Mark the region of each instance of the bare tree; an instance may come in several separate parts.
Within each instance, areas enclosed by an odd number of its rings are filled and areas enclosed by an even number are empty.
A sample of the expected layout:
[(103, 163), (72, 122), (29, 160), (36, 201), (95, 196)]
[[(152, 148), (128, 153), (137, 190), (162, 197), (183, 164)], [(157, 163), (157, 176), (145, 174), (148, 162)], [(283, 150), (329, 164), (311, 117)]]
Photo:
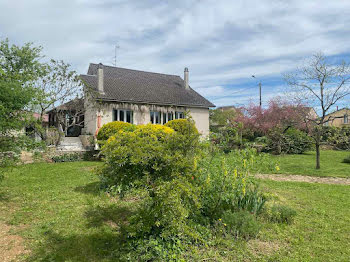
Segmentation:
[[(70, 69), (70, 65), (62, 61), (51, 60), (50, 63), (46, 64), (44, 76), (39, 79), (36, 84), (36, 88), (38, 92), (36, 104), (37, 110), (40, 110), (40, 119), (36, 129), (40, 136), (45, 140), (46, 138), (46, 134), (45, 130), (39, 129), (45, 114), (49, 111), (54, 112), (57, 114), (56, 121), (59, 125), (58, 127), (67, 127), (66, 115), (73, 119), (69, 124), (81, 125), (83, 123), (77, 123), (76, 119), (84, 119), (77, 116), (83, 114), (83, 106), (78, 108), (77, 105), (82, 103), (68, 103), (75, 98), (75, 101), (82, 101), (83, 95), (83, 85), (76, 72)], [(62, 111), (60, 106), (62, 106), (66, 109)]]
[(326, 117), (332, 107), (350, 94), (350, 65), (344, 61), (339, 64), (333, 64), (329, 63), (323, 54), (319, 53), (312, 56), (312, 58), (302, 67), (292, 74), (286, 74), (284, 77), (286, 82), (291, 88), (291, 93), (294, 99), (298, 100), (298, 102), (318, 108), (320, 112), (319, 118), (313, 118), (308, 115), (305, 116), (310, 128), (310, 133), (315, 141), (316, 157), (316, 169), (320, 169), (320, 148), (323, 126), (329, 121)]

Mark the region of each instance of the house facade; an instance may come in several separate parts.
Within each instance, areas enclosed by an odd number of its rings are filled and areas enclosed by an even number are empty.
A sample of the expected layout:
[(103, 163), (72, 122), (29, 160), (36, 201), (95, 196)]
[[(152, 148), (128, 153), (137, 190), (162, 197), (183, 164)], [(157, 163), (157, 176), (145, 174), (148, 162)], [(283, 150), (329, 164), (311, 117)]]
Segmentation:
[(341, 127), (346, 126), (350, 126), (350, 109), (348, 108), (343, 108), (341, 109), (340, 109), (327, 115), (326, 114), (325, 121), (326, 121), (325, 125), (328, 126)]
[(114, 121), (123, 121), (139, 125), (151, 123), (156, 124), (164, 124), (171, 120), (184, 118), (186, 113), (190, 114), (195, 123), (198, 130), (203, 136), (209, 135), (209, 108), (214, 106), (213, 104), (193, 90), (189, 85), (189, 73), (187, 68), (185, 68), (184, 75), (184, 80), (179, 76), (140, 71), (97, 64), (90, 64), (87, 75), (80, 75), (86, 87), (84, 103), (85, 103), (84, 122), (83, 134), (95, 135), (104, 124)]

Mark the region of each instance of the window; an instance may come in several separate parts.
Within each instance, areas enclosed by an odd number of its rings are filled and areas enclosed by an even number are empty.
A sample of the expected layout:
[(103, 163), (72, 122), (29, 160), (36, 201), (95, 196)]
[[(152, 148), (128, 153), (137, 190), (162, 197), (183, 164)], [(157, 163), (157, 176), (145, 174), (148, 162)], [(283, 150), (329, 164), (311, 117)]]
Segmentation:
[(133, 111), (129, 110), (117, 109), (119, 110), (114, 109), (113, 112), (113, 121), (120, 121), (124, 122), (133, 123)]
[(175, 112), (175, 119), (183, 119), (184, 117), (184, 112)]
[(348, 116), (346, 113), (344, 116), (344, 124), (348, 124), (349, 123)]
[(162, 123), (164, 124), (174, 119), (174, 113), (172, 112), (166, 112), (168, 113), (163, 113)]
[(153, 124), (161, 124), (161, 113), (156, 111), (151, 111), (150, 114), (150, 122)]

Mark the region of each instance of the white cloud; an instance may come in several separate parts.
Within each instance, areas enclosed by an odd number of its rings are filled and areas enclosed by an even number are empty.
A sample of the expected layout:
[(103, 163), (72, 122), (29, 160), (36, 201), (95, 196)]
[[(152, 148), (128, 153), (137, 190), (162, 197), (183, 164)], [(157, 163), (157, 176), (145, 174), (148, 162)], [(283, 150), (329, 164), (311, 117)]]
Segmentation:
[[(220, 101), (229, 101), (226, 94), (240, 89), (240, 83), (253, 80), (249, 77), (254, 74), (263, 79), (279, 78), (282, 73), (294, 69), (304, 57), (321, 50), (327, 55), (337, 55), (348, 54), (350, 50), (350, 35), (347, 31), (350, 21), (350, 1), (334, 1), (322, 0), (316, 1), (294, 0), (289, 1), (271, 0), (241, 0), (233, 1), (227, 0), (215, 1), (211, 0), (149, 1), (127, 0), (111, 1), (73, 0), (47, 1), (41, 0), (19, 1), (0, 0), (0, 37), (8, 37), (17, 44), (29, 41), (42, 45), (47, 56), (70, 62), (78, 71), (85, 73), (89, 62), (101, 62), (111, 65), (114, 54), (114, 45), (118, 42), (118, 66), (182, 75), (185, 65), (190, 68), (190, 85), (207, 97), (222, 96)], [(270, 94), (275, 94), (274, 90), (269, 90)]]

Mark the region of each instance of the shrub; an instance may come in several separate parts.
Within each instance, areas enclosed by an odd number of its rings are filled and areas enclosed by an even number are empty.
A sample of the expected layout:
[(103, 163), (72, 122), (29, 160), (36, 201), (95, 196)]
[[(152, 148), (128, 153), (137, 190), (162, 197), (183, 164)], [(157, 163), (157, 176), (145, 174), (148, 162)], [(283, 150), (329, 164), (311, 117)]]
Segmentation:
[(101, 142), (103, 143), (105, 141), (110, 137), (117, 134), (120, 131), (131, 131), (135, 130), (136, 126), (132, 124), (124, 122), (119, 121), (115, 121), (106, 124), (101, 127), (97, 135), (97, 139)]
[(284, 132), (279, 129), (275, 129), (268, 134), (268, 143), (267, 147), (269, 151), (271, 151), (276, 154), (286, 153), (287, 154), (301, 154), (308, 150), (310, 150), (312, 146), (312, 139), (304, 132), (300, 130), (294, 128), (290, 128)]
[(65, 153), (65, 154), (52, 157), (52, 160), (55, 162), (72, 162), (79, 161), (81, 160), (81, 156), (79, 154), (75, 153)]
[(175, 133), (173, 129), (160, 125), (147, 124), (138, 126), (133, 132), (121, 132), (116, 136), (112, 136), (102, 148), (102, 153), (105, 157), (105, 164), (100, 174), (101, 181), (105, 188), (112, 188), (122, 195), (131, 187), (141, 186), (147, 189), (154, 187), (157, 180), (169, 180), (179, 176), (189, 176), (189, 171), (193, 170), (194, 152), (195, 148), (184, 148), (188, 145), (182, 143), (182, 136)]
[(179, 119), (175, 120), (172, 120), (166, 123), (165, 126), (169, 127), (183, 135), (197, 135), (199, 134), (194, 122), (189, 119)]
[(249, 173), (258, 166), (261, 168), (267, 165), (266, 154), (257, 154), (256, 150), (250, 149), (235, 151), (228, 154), (218, 154), (215, 159), (207, 158), (202, 159), (200, 172), (198, 178), (198, 184), (202, 189), (201, 201), (202, 205), (202, 211), (204, 216), (208, 217), (210, 221), (214, 221), (220, 218), (224, 212), (229, 210), (233, 212), (241, 210), (246, 210), (255, 214), (259, 214), (262, 210), (267, 199), (263, 193), (259, 190), (259, 185)]
[(280, 223), (285, 223), (290, 224), (293, 222), (295, 215), (296, 217), (297, 212), (293, 209), (287, 206), (282, 205), (278, 204), (276, 204), (272, 206), (270, 210), (267, 211), (269, 220), (273, 222)]
[(225, 211), (223, 214), (222, 219), (219, 220), (224, 227), (225, 231), (233, 235), (237, 238), (242, 238), (247, 239), (252, 238), (257, 236), (260, 230), (261, 225), (256, 219), (255, 215), (247, 211), (240, 211), (235, 212), (229, 211)]
[(323, 139), (326, 139), (327, 144), (331, 145), (334, 149), (341, 150), (350, 150), (350, 127), (340, 127), (342, 128), (336, 127), (329, 127), (331, 128), (324, 129)]

